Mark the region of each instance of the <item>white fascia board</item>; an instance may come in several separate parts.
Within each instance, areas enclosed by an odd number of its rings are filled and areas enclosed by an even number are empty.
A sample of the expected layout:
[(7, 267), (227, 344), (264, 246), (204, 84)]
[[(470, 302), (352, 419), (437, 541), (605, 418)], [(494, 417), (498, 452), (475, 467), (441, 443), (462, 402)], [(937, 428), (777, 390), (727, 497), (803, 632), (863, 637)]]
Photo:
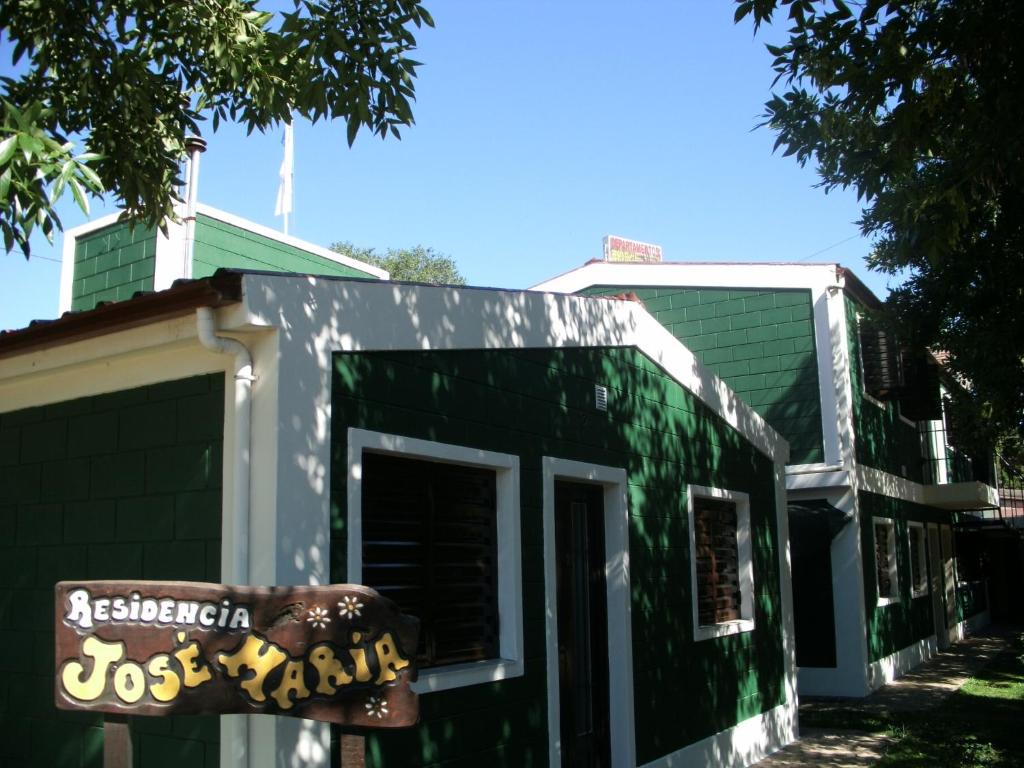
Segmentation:
[(786, 490), (791, 492), (796, 491), (824, 489), (834, 489), (849, 488), (851, 484), (850, 473), (844, 470), (828, 471), (794, 474), (787, 473), (785, 477), (785, 484)]
[(857, 486), (859, 490), (920, 504), (926, 504), (924, 486), (915, 482), (883, 471), (872, 467), (857, 465), (856, 470)]
[(383, 280), (391, 279), (389, 273), (381, 268), (338, 253), (326, 248), (278, 231), (198, 202), (197, 209), (198, 213), (272, 240), (288, 245), (321, 257), (375, 276)]
[(650, 287), (695, 287), (749, 289), (813, 289), (837, 283), (837, 264), (749, 263), (728, 263), (706, 262), (637, 264), (610, 262), (593, 262), (533, 286), (531, 290), (560, 293), (572, 293), (588, 287), (600, 285)]
[(0, 412), (56, 402), (224, 369), (223, 357), (197, 347), (194, 314), (72, 342), (58, 346), (32, 350), (0, 360)]
[(614, 347), (636, 347), (774, 461), (788, 460), (788, 443), (641, 306), (634, 302), (540, 293), (355, 281), (304, 276), (245, 274), (243, 295), (251, 325), (280, 325), (284, 333), (283, 344), (297, 344), (314, 351), (321, 371), (329, 368), (331, 354), (336, 351), (368, 351)]
[(862, 490), (936, 508), (955, 510), (998, 506), (998, 493), (991, 486), (975, 481), (957, 483), (924, 485), (868, 466), (858, 466), (856, 471), (858, 487)]
[(971, 508), (998, 507), (1000, 503), (998, 491), (993, 487), (978, 481), (966, 481), (943, 484), (937, 484), (923, 486), (925, 502), (931, 506), (958, 510)]

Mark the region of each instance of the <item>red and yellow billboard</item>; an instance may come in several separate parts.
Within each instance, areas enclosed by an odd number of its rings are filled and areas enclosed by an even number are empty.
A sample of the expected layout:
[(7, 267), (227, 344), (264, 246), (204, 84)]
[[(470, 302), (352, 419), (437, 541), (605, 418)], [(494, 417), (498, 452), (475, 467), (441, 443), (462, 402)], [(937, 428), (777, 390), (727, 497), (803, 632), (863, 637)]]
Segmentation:
[(662, 250), (661, 246), (609, 235), (604, 237), (603, 244), (604, 261), (613, 262), (630, 262), (653, 263), (662, 261)]

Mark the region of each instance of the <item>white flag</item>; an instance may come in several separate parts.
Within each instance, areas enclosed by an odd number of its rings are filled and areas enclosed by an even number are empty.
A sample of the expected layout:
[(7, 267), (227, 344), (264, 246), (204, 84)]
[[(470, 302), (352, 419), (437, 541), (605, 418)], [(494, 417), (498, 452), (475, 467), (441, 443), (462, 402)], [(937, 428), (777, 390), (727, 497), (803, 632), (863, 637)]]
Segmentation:
[(284, 153), (279, 172), (280, 181), (275, 209), (275, 216), (284, 215), (286, 228), (288, 214), (292, 212), (293, 194), (293, 127), (291, 123), (286, 123), (284, 133)]

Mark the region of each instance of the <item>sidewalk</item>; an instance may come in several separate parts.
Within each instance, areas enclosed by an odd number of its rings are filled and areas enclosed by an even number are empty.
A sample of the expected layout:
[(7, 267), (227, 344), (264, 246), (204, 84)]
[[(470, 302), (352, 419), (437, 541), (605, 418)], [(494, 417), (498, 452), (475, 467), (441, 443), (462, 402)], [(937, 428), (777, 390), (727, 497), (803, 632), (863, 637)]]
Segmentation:
[[(988, 627), (943, 651), (913, 671), (864, 698), (841, 699), (809, 697), (800, 701), (800, 715), (838, 710), (883, 714), (904, 711), (919, 711), (936, 707), (943, 699), (956, 691), (971, 677), (993, 660), (1008, 644), (1013, 635), (1013, 631), (997, 627)], [(893, 739), (885, 734), (802, 728), (800, 740), (757, 764), (757, 768), (855, 768), (872, 765), (881, 757)]]

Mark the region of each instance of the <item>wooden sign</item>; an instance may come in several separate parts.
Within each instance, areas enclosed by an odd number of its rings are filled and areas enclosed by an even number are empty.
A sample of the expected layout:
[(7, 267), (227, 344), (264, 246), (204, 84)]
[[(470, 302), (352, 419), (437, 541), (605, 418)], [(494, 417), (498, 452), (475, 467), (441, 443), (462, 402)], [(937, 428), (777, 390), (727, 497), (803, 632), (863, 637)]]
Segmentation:
[(55, 604), (56, 660), (55, 698), (57, 707), (130, 715), (228, 714), (232, 713), (285, 715), (369, 728), (410, 726), (418, 720), (418, 699), (408, 685), (416, 679), (417, 619), (400, 614), (395, 604), (368, 588), (356, 585), (263, 588), (188, 582), (84, 581), (57, 583)]

